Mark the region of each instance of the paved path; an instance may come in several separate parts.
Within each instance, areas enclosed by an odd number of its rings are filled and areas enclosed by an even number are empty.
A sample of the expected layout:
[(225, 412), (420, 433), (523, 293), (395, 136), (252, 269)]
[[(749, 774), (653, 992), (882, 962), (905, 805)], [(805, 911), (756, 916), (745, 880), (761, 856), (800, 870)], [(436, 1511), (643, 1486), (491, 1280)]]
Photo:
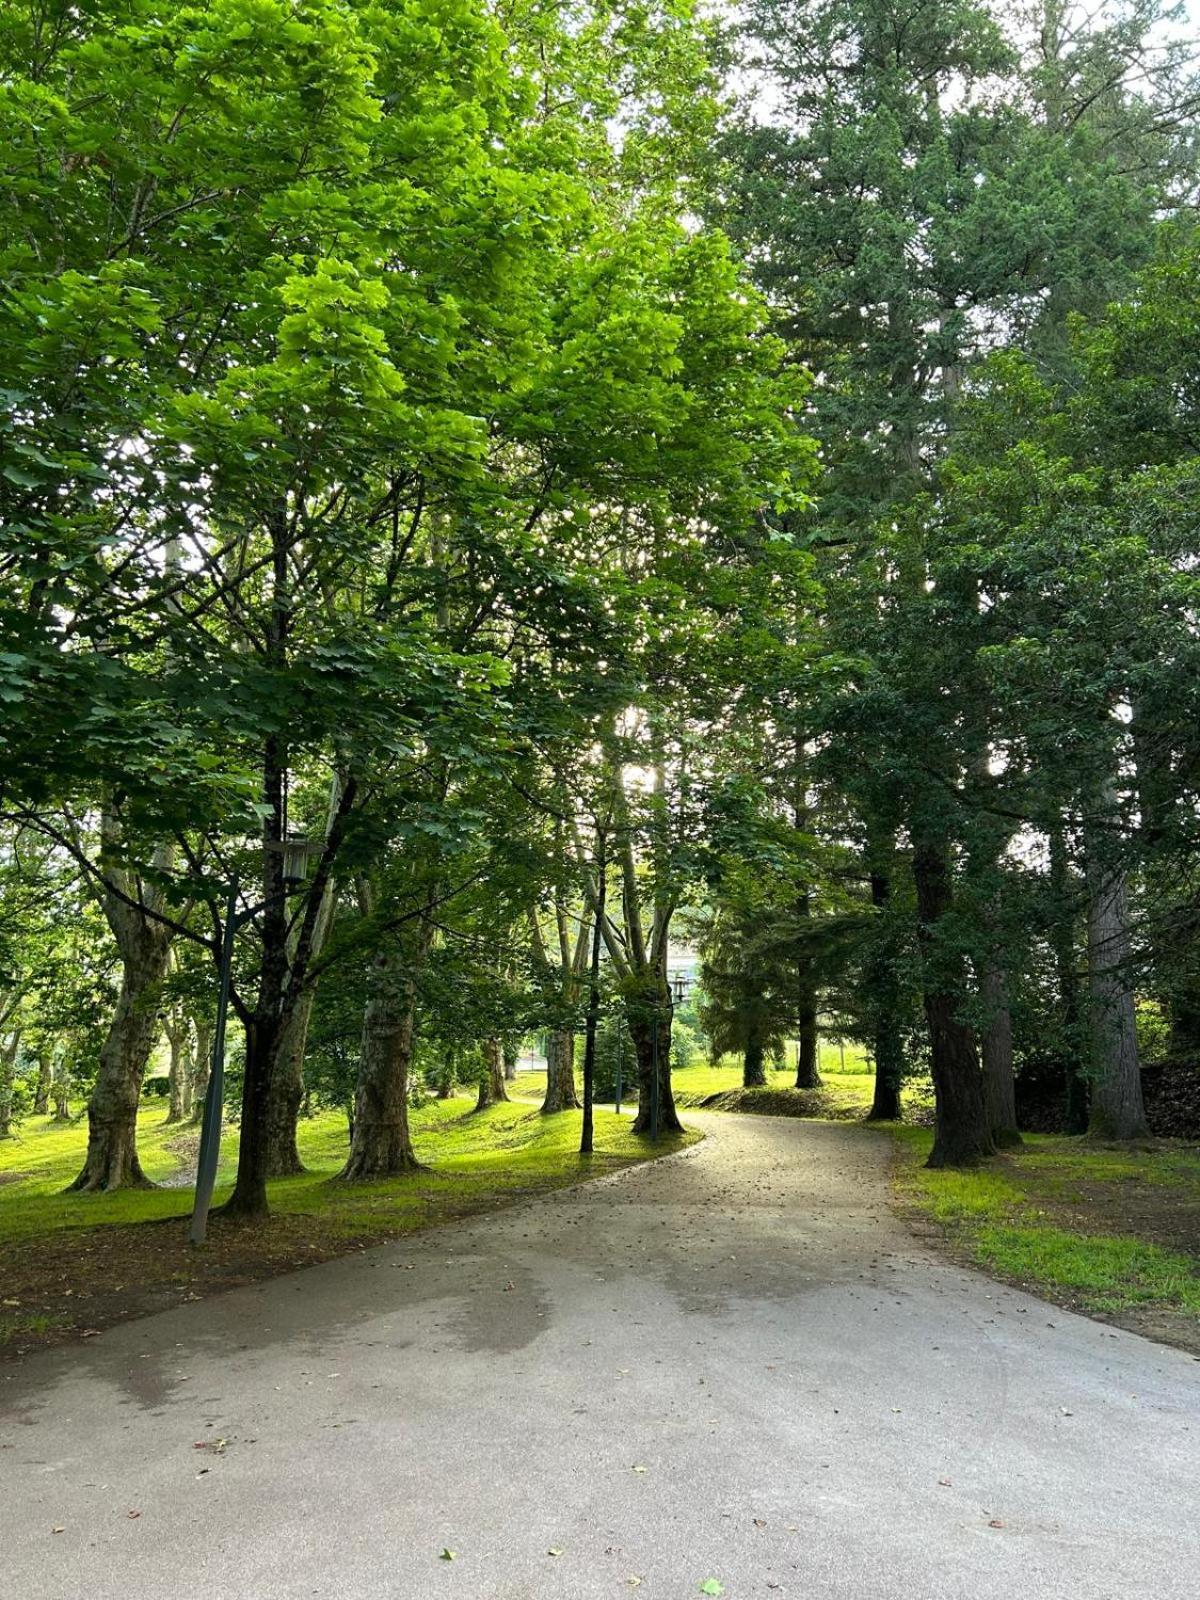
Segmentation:
[(712, 1576), (731, 1600), (774, 1595), (803, 1600), (1195, 1600), (1200, 1591), (1200, 1364), (1183, 1354), (1073, 1317), (932, 1258), (887, 1213), (884, 1140), (830, 1125), (705, 1115), (706, 1143), (657, 1165), (113, 1330), (81, 1347), (36, 1358), (0, 1384), (0, 1590), (18, 1600), (300, 1600), (589, 1600), (594, 1597), (685, 1600)]

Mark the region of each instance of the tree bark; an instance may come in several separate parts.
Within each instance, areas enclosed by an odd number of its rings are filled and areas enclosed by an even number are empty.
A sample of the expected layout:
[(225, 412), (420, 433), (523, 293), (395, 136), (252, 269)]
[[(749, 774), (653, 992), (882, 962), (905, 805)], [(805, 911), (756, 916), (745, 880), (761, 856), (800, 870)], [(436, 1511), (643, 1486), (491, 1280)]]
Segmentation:
[(309, 988), (300, 997), (281, 1031), (276, 1057), (266, 1115), (267, 1165), (268, 1177), (292, 1176), (305, 1171), (299, 1154), (297, 1138), (299, 1117), (305, 1090), (303, 1071), (307, 1034), (316, 992)]
[(213, 1026), (209, 1023), (193, 1017), (192, 1022), (195, 1032), (196, 1045), (191, 1088), (191, 1106), (190, 1121), (194, 1124), (200, 1124), (203, 1119), (204, 1105), (211, 1069)]
[[(877, 933), (868, 959), (869, 983), (876, 1014), (874, 1041), (875, 1072), (873, 1101), (868, 1120), (900, 1121), (902, 1114), (901, 1090), (904, 1062), (903, 1047), (894, 1009), (898, 1001), (890, 951), (881, 935)], [(891, 878), (885, 873), (872, 873), (870, 880), (872, 904), (880, 918), (886, 912), (891, 896)]]
[(1089, 864), (1088, 959), (1092, 1056), (1092, 1088), (1089, 1133), (1106, 1139), (1125, 1140), (1147, 1137), (1148, 1131), (1143, 1102), (1135, 1025), (1134, 999), (1129, 972), (1130, 950), (1125, 871)]
[(997, 1148), (1013, 1148), (1023, 1143), (1017, 1124), (1013, 1054), (1012, 1020), (1008, 999), (1006, 976), (998, 957), (992, 956), (986, 962), (980, 994), (985, 1008), (985, 1023), (981, 1040), (981, 1048), (985, 1103), (989, 1130)]
[(767, 1082), (765, 1068), (765, 1058), (762, 1036), (758, 1028), (753, 1027), (749, 1030), (746, 1040), (743, 1058), (743, 1087), (765, 1087)]
[(170, 1054), (168, 1081), (169, 1100), (166, 1124), (182, 1122), (190, 1112), (190, 1101), (192, 1066), (190, 1058), (190, 1023), (187, 1017), (180, 1018), (168, 1018), (165, 1025)]
[(53, 1078), (53, 1059), (48, 1051), (43, 1050), (38, 1057), (38, 1075), (33, 1106), (33, 1114), (37, 1116), (48, 1116)]
[(683, 1132), (674, 1101), (671, 1084), (671, 1001), (669, 987), (661, 979), (654, 994), (655, 1008), (639, 1015), (636, 1001), (631, 1002), (628, 1011), (628, 1026), (636, 1057), (638, 1080), (638, 1109), (632, 1128), (636, 1134), (648, 1133), (652, 1130), (656, 1075), (658, 1087), (658, 1125), (660, 1131)]
[(802, 998), (799, 1020), (799, 1032), (795, 1088), (800, 1089), (817, 1089), (823, 1085), (819, 1069), (819, 1036), (817, 1012), (815, 1002), (810, 998), (806, 1001)]
[(84, 1166), (67, 1192), (106, 1191), (123, 1187), (151, 1187), (140, 1166), (136, 1144), (137, 1117), (143, 1077), (159, 1028), (157, 1009), (170, 953), (170, 932), (133, 906), (107, 907), (122, 956), (122, 979), (117, 1004), (101, 1052), (96, 1082), (88, 1102), (89, 1140)]
[(575, 1038), (572, 1029), (556, 1029), (547, 1038), (547, 1079), (546, 1092), (541, 1109), (545, 1115), (565, 1110), (578, 1109), (580, 1104), (577, 1094), (574, 1068)]
[(14, 1029), (0, 1047), (0, 1140), (11, 1136), (12, 1111), (14, 1096), (16, 1064), (20, 1053), (21, 1029)]
[(1050, 831), (1050, 880), (1053, 897), (1050, 934), (1059, 997), (1060, 1019), (1063, 1043), (1065, 1092), (1065, 1131), (1071, 1135), (1083, 1135), (1088, 1129), (1090, 1087), (1082, 1060), (1080, 986), (1077, 972), (1075, 918), (1069, 881), (1065, 838), (1060, 824)]
[(941, 941), (939, 924), (951, 909), (953, 900), (948, 847), (939, 839), (918, 838), (914, 841), (913, 868), (918, 906), (918, 929), (923, 961), (923, 999), (929, 1033), (936, 1108), (935, 1139), (927, 1164), (931, 1167), (968, 1167), (995, 1153), (995, 1146), (989, 1131), (982, 1076), (972, 1031), (958, 1018), (959, 998), (964, 989), (961, 958)]
[[(297, 1143), (298, 1123), (305, 1097), (304, 1064), (308, 1031), (316, 996), (316, 986), (310, 986), (299, 995), (287, 1019), (280, 1038), (272, 1079), (267, 1115), (267, 1168), (269, 1177), (292, 1176), (304, 1171)], [(311, 935), (310, 959), (319, 956), (325, 945), (333, 917), (335, 889), (331, 879), (322, 898)], [(335, 778), (330, 795), (328, 828), (334, 827), (342, 791), (341, 782)], [(294, 959), (298, 929), (293, 928), (288, 950), (289, 966)]]
[(72, 1086), (72, 1073), (65, 1054), (58, 1056), (55, 1065), (52, 1092), (55, 1122), (67, 1122), (71, 1121), (70, 1102), (70, 1094)]
[(509, 1101), (504, 1079), (502, 1046), (499, 1039), (491, 1038), (484, 1041), (482, 1046), (483, 1068), (480, 1079), (476, 1111), (496, 1103)]
[(404, 969), (402, 952), (392, 948), (377, 953), (372, 966), (372, 993), (365, 1007), (360, 1061), (352, 1122), (351, 1148), (348, 1159), (339, 1176), (343, 1180), (367, 1180), (394, 1176), (420, 1169), (411, 1140), (408, 1112), (408, 1081), (413, 1052), (416, 1003), (416, 989), (413, 971)]
[(506, 1039), (503, 1044), (504, 1075), (506, 1082), (515, 1082), (517, 1075), (517, 1069), (519, 1057), (519, 1041), (511, 1039)]

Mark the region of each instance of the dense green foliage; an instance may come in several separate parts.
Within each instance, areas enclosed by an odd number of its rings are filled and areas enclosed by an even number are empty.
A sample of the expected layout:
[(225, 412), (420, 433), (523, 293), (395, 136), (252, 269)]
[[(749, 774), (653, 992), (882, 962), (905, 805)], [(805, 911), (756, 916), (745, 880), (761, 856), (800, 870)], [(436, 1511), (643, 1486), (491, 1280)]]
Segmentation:
[(1061, 0), (1006, 7), (983, 0), (753, 0), (728, 30), (669, 0), (490, 5), (483, 0), (121, 0), (86, 8), (20, 1), (0, 21), (0, 646), (0, 1131), (90, 1097), (81, 1191), (143, 1185), (136, 1117), (147, 1066), (168, 1039), (171, 1118), (199, 1117), (226, 945), (232, 1013), (228, 1102), (241, 1147), (230, 1212), (262, 1215), (269, 1181), (297, 1175), (302, 1111), (340, 1107), (352, 1127), (346, 1181), (411, 1171), (410, 1099), (464, 1085), (492, 1104), (523, 1040), (547, 1043), (546, 1112), (576, 1105), (575, 1042), (598, 992), (597, 1087), (608, 1090), (621, 1059), (642, 1133), (678, 1127), (670, 1084), (681, 938), (703, 955), (698, 1014), (714, 1056), (737, 1050), (752, 1086), (795, 1040), (797, 1090), (817, 1089), (822, 1027), (866, 1049), (876, 1065), (875, 1116), (898, 1117), (904, 1078), (930, 1071), (938, 1104), (934, 1164), (968, 1164), (1015, 1140), (1027, 1114), (1126, 1138), (1146, 1131), (1138, 1030), (1189, 1084), (1200, 1078), (1195, 593), (1200, 276), (1193, 70), (1155, 0), (1083, 12)]

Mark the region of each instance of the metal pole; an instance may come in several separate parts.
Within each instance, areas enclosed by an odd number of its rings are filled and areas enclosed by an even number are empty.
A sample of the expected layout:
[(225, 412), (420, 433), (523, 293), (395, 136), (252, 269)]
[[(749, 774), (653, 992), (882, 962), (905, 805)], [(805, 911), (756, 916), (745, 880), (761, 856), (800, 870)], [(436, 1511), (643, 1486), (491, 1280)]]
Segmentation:
[(208, 1214), (218, 1166), (223, 1108), (224, 1047), (230, 988), (234, 938), (237, 924), (238, 883), (235, 877), (231, 886), (220, 955), (218, 1004), (214, 1030), (212, 1062), (206, 1094), (199, 1149), (195, 1195), (189, 1234), (190, 1244), (199, 1245), (205, 1241)]
[(652, 1060), (653, 1064), (651, 1102), (651, 1141), (657, 1142), (659, 1135), (660, 1105), (659, 1041), (658, 1014), (660, 1008), (656, 1005), (653, 1012), (652, 1029)]

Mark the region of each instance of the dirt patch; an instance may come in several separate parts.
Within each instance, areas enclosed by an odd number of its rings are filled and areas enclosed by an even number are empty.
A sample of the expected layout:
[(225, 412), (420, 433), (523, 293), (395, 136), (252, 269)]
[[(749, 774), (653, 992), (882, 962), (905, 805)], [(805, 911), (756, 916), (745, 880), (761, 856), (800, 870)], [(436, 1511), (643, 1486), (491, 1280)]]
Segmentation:
[(32, 1175), (28, 1172), (10, 1171), (0, 1172), (0, 1188), (6, 1184), (20, 1181)]
[(1058, 1197), (1045, 1196), (1039, 1191), (1039, 1202), (1052, 1212), (1057, 1224), (1071, 1231), (1128, 1235), (1194, 1258), (1200, 1266), (1200, 1196), (1163, 1185), (1120, 1180), (1071, 1183), (1069, 1194)]

